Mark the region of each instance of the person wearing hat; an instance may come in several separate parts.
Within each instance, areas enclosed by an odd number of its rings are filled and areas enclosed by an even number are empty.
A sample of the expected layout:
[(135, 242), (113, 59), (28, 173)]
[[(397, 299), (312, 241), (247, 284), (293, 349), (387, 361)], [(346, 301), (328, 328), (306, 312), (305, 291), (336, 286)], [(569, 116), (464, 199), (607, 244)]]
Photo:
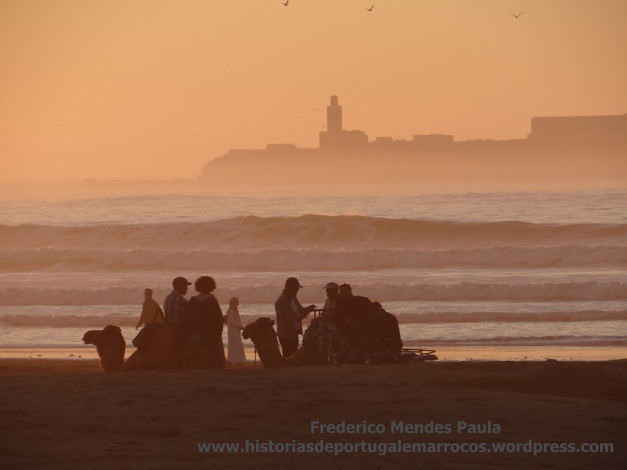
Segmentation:
[(166, 296), (163, 304), (163, 308), (165, 313), (165, 319), (167, 323), (175, 324), (175, 325), (183, 323), (185, 321), (187, 314), (187, 299), (184, 297), (188, 290), (188, 286), (192, 284), (183, 277), (176, 277), (172, 282), (173, 291)]
[(285, 281), (285, 288), (275, 303), (275, 307), (277, 331), (278, 338), (281, 345), (283, 357), (287, 358), (293, 355), (298, 349), (299, 340), (298, 335), (303, 335), (302, 324), (302, 320), (316, 308), (314, 304), (304, 308), (297, 299), (298, 290), (302, 287), (297, 278), (291, 277)]
[(339, 294), (339, 285), (334, 282), (328, 282), (325, 287), (327, 298), (323, 307), (322, 316), (328, 320), (333, 321), (334, 317), (336, 302), (337, 298)]

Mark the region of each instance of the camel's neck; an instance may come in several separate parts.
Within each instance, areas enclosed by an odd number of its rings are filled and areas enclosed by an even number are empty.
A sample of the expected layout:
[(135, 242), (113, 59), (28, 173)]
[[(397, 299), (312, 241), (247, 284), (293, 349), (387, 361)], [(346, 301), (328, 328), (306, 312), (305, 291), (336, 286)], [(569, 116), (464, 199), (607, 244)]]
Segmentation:
[(280, 352), (276, 335), (267, 334), (262, 336), (255, 341), (253, 340), (261, 361), (266, 368), (279, 368), (285, 366), (285, 360)]

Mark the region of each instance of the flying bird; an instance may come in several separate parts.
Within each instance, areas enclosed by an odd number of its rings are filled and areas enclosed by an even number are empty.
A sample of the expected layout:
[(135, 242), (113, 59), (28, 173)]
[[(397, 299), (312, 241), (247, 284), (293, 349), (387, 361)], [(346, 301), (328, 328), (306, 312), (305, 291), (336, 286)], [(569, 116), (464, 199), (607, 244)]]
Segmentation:
[(289, 6), (289, 0), (286, 0), (283, 4), (283, 6)]
[(511, 13), (513, 17), (514, 16), (517, 20), (519, 17), (520, 16), (526, 11), (523, 11), (517, 14)]
[(366, 10), (371, 11), (373, 10), (374, 6), (373, 4), (370, 8), (366, 8)]

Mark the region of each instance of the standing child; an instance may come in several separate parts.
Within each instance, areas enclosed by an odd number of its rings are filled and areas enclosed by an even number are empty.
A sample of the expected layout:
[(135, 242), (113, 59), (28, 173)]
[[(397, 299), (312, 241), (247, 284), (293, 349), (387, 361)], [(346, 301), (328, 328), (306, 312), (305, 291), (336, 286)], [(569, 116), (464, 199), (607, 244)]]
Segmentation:
[(244, 347), (242, 341), (241, 332), (244, 328), (241, 321), (238, 309), (239, 301), (238, 297), (232, 297), (229, 302), (229, 308), (224, 320), (228, 328), (228, 347), (227, 362), (232, 363), (241, 363), (246, 361)]

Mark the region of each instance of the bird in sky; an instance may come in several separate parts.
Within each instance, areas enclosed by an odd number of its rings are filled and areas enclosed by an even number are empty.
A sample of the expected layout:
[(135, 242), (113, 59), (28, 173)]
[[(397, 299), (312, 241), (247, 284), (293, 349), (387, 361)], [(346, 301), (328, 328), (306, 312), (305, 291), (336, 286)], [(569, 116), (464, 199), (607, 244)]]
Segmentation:
[(526, 11), (523, 11), (517, 14), (511, 13), (513, 17), (514, 16), (517, 20), (519, 17), (520, 16)]
[(283, 4), (283, 6), (289, 6), (289, 0), (286, 0)]
[(370, 8), (366, 8), (366, 10), (371, 11), (373, 10), (374, 6), (373, 4)]

